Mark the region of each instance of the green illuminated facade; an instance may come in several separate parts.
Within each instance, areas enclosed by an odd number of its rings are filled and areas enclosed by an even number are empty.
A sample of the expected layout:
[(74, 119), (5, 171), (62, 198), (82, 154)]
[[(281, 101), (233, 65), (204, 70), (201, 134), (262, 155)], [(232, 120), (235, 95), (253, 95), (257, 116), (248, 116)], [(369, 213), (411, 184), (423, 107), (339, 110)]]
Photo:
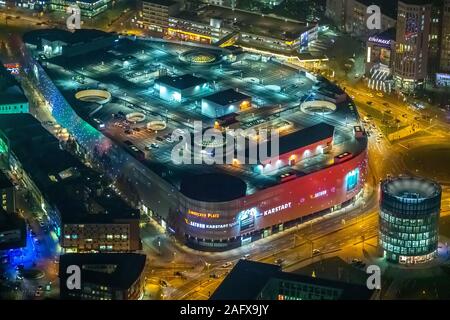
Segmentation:
[(2, 131), (0, 131), (0, 168), (4, 169), (9, 167), (9, 160), (10, 154), (9, 141)]
[(381, 186), (379, 244), (385, 258), (392, 262), (404, 264), (413, 264), (426, 262), (433, 259), (437, 253), (439, 235), (438, 231), (441, 197), (441, 190), (440, 186), (432, 181), (407, 177), (400, 177), (400, 178), (385, 180)]
[(90, 18), (94, 17), (103, 12), (106, 11), (111, 0), (83, 0), (79, 1), (61, 0), (51, 0), (51, 4), (50, 6), (52, 10), (66, 12), (68, 6), (72, 5), (76, 5), (80, 8), (81, 12), (81, 16)]

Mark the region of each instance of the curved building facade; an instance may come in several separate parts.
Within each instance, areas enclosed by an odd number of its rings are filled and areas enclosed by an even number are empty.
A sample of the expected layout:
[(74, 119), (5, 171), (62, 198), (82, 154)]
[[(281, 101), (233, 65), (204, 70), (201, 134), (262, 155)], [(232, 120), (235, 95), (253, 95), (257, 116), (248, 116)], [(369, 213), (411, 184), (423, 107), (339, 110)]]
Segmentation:
[(441, 198), (441, 187), (436, 183), (432, 181), (418, 178), (408, 177), (397, 177), (399, 178), (389, 179), (382, 182), (381, 187), (380, 212), (379, 221), (380, 228), (379, 233), (379, 244), (385, 258), (389, 261), (404, 264), (413, 264), (426, 262), (433, 259), (437, 253), (439, 232), (438, 232)]
[[(361, 153), (344, 162), (334, 164), (327, 168), (259, 191), (253, 194), (240, 196), (235, 192), (236, 198), (220, 202), (197, 198), (187, 197), (181, 190), (176, 222), (177, 233), (183, 234), (187, 244), (197, 249), (204, 250), (228, 250), (274, 234), (287, 228), (292, 227), (318, 215), (338, 210), (350, 204), (362, 195), (363, 188), (367, 173), (367, 153), (365, 149)], [(216, 185), (209, 183), (208, 188), (223, 188), (220, 177), (216, 178)]]

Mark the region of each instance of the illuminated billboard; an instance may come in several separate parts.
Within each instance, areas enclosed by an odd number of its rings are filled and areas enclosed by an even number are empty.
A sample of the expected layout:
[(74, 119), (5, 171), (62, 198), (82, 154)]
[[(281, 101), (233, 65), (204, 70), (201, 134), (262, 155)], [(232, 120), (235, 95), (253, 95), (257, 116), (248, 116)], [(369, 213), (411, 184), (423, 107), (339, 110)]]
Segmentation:
[(359, 178), (359, 168), (356, 169), (351, 171), (347, 174), (345, 179), (346, 191), (349, 192), (353, 190), (358, 186)]
[(240, 227), (241, 232), (247, 230), (252, 229), (254, 226), (255, 222), (255, 218), (257, 214), (257, 209), (255, 208), (252, 208), (241, 211), (239, 215)]

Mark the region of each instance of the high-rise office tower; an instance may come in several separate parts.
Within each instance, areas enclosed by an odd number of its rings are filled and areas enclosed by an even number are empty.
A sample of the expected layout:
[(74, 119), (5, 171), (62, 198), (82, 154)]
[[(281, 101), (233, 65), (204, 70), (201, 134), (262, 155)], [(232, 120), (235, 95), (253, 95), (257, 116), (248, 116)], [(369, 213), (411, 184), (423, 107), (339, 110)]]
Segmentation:
[(427, 76), (427, 72), (429, 40), (431, 26), (432, 6), (429, 0), (401, 0), (398, 4), (397, 33), (396, 38), (396, 60), (394, 66), (394, 78), (397, 88), (402, 91), (410, 92), (423, 86)]

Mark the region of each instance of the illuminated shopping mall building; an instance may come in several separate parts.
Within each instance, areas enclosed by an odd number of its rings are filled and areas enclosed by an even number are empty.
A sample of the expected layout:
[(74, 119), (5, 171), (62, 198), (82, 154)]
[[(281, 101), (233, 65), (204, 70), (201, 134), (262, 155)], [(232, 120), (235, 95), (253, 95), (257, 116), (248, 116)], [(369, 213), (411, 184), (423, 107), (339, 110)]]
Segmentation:
[[(54, 117), (72, 133), (109, 176), (126, 178), (131, 183), (123, 191), (139, 198), (142, 214), (148, 214), (169, 232), (193, 248), (204, 250), (226, 250), (238, 247), (293, 227), (315, 217), (337, 211), (358, 201), (363, 195), (367, 172), (367, 136), (362, 125), (355, 105), (343, 90), (323, 77), (299, 70), (269, 58), (247, 53), (234, 53), (226, 49), (167, 42), (120, 39), (117, 43), (95, 55), (85, 55), (79, 59), (64, 59), (41, 66), (33, 62), (43, 95), (51, 102)], [(121, 87), (128, 97), (136, 97), (136, 92), (145, 95), (145, 101), (127, 104), (122, 103), (123, 97), (113, 95), (109, 102), (99, 105), (97, 98), (79, 100), (75, 91), (89, 88), (90, 78), (104, 73), (127, 82), (127, 86)], [(206, 137), (186, 143), (176, 143), (170, 137), (174, 129), (182, 129), (194, 136), (214, 127), (220, 137), (229, 137), (229, 130), (247, 129), (239, 133), (246, 145), (228, 152), (225, 143)], [(250, 135), (248, 130), (266, 129), (280, 134), (278, 154), (270, 152), (252, 162), (250, 142), (260, 139)], [(225, 164), (207, 165), (202, 160), (214, 158), (222, 147)], [(70, 74), (73, 67), (79, 72), (86, 70), (85, 84), (78, 83)], [(268, 137), (263, 139), (270, 150), (275, 150), (276, 140)], [(141, 66), (151, 69), (157, 62), (160, 73), (142, 72)], [(102, 130), (95, 130), (94, 117), (106, 124)], [(188, 161), (177, 164), (171, 159), (175, 153)], [(202, 121), (201, 130), (196, 131), (192, 120)], [(110, 84), (102, 83), (97, 87), (108, 88)], [(202, 165), (193, 164), (200, 158)], [(160, 128), (151, 129), (156, 122)], [(54, 63), (59, 63), (63, 68), (55, 67)], [(179, 79), (189, 79), (181, 84)], [(201, 79), (211, 79), (207, 84)]]
[(403, 176), (385, 180), (381, 184), (379, 245), (383, 255), (388, 261), (404, 264), (410, 264), (421, 263), (429, 261), (436, 257), (437, 253), (439, 233), (438, 228), (440, 212), (441, 196), (441, 187), (435, 182), (419, 178), (407, 177)]

